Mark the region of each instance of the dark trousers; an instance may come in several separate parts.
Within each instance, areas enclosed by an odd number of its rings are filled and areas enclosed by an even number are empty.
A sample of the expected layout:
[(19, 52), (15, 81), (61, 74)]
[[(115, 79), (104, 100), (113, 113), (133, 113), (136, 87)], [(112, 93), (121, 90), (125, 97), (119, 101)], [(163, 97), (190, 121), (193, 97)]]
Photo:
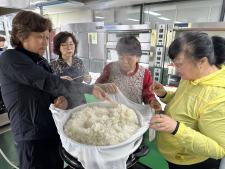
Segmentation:
[(207, 158), (207, 160), (200, 163), (195, 164), (191, 165), (178, 165), (168, 162), (169, 168), (170, 169), (219, 169), (220, 161), (222, 160), (217, 160), (209, 158), (208, 160)]
[(37, 140), (33, 141), (25, 141), (17, 142), (16, 149), (17, 147), (17, 152), (19, 159), (19, 168), (22, 169), (63, 169), (63, 161), (60, 156), (59, 153), (59, 147), (60, 141), (58, 140)]

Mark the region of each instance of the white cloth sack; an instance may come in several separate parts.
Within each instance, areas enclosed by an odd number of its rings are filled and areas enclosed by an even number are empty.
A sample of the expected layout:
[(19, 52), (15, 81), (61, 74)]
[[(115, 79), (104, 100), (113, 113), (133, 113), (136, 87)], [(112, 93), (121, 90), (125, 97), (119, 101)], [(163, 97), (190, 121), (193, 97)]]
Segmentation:
[(51, 105), (50, 108), (63, 146), (65, 150), (80, 161), (82, 165), (85, 169), (126, 169), (126, 162), (130, 154), (134, 152), (140, 145), (142, 140), (142, 135), (147, 131), (152, 114), (152, 111), (148, 105), (141, 105), (134, 103), (129, 100), (119, 91), (114, 95), (109, 95), (113, 100), (126, 105), (135, 111), (138, 117), (141, 126), (136, 133), (127, 140), (121, 143), (115, 145), (105, 146), (97, 146), (82, 144), (75, 141), (66, 136), (64, 132), (63, 127), (66, 122), (70, 116), (71, 113), (76, 111), (81, 110), (88, 105), (96, 105), (106, 107), (110, 105), (108, 102), (103, 102), (91, 103), (84, 105), (82, 105), (70, 110), (63, 110), (55, 108), (54, 105)]

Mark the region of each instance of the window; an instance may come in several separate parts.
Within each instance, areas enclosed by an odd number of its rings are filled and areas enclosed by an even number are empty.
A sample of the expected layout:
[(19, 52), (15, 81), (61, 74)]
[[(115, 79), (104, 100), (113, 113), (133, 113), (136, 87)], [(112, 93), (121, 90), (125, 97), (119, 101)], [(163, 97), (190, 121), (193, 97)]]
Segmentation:
[(132, 25), (139, 24), (140, 22), (140, 6), (136, 6), (132, 7), (128, 7), (114, 8), (109, 9), (95, 10), (94, 13), (94, 22), (104, 22), (105, 25), (116, 24)]
[(114, 18), (115, 20), (114, 15), (114, 9), (105, 9), (103, 10), (95, 10), (94, 13), (94, 22), (104, 22), (106, 24), (114, 24)]
[(118, 24), (132, 25), (139, 24), (140, 22), (140, 6), (133, 6), (135, 7), (130, 7), (116, 8), (115, 11), (115, 22)]
[(202, 22), (218, 22), (219, 20), (222, 3), (222, 0), (197, 0), (199, 1), (181, 2), (173, 2), (164, 4), (150, 5), (145, 6), (143, 12), (144, 12), (143, 17), (144, 15), (144, 23), (173, 23)]

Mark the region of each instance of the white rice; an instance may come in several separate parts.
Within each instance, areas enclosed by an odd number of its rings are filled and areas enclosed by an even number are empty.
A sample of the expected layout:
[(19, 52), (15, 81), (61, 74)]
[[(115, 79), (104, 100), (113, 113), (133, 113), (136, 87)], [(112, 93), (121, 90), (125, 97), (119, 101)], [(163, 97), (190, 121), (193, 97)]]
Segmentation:
[(64, 131), (67, 136), (76, 141), (85, 144), (104, 146), (105, 145), (111, 145), (120, 143), (127, 139), (136, 132), (136, 130), (140, 127), (136, 113), (131, 109), (121, 104), (117, 104), (119, 105), (111, 108), (104, 108), (95, 106), (87, 107), (80, 111), (74, 112), (71, 115), (69, 119), (64, 126)]

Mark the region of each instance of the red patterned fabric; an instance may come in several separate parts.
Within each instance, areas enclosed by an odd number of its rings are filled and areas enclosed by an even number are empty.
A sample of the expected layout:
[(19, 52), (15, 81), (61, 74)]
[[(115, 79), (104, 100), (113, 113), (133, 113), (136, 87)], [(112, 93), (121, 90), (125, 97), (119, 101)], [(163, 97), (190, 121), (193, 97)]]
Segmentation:
[(153, 82), (151, 75), (149, 70), (144, 68), (137, 63), (136, 69), (135, 70), (132, 74), (128, 75), (123, 73), (120, 70), (118, 62), (113, 62), (107, 65), (106, 65), (103, 71), (103, 72), (97, 80), (96, 83), (110, 83), (112, 82), (116, 84), (126, 97), (135, 102), (140, 104), (143, 102), (147, 105), (151, 100), (155, 99), (154, 93), (151, 91), (149, 89)]

